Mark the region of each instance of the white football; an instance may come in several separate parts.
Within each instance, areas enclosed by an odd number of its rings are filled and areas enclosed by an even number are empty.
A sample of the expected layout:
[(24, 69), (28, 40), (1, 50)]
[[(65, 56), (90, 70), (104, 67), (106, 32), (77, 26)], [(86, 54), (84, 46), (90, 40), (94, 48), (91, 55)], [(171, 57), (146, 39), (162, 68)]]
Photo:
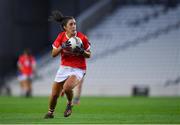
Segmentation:
[(67, 41), (70, 41), (72, 52), (76, 47), (77, 46), (81, 48), (82, 44), (82, 40), (78, 37), (74, 36), (76, 37), (72, 37)]

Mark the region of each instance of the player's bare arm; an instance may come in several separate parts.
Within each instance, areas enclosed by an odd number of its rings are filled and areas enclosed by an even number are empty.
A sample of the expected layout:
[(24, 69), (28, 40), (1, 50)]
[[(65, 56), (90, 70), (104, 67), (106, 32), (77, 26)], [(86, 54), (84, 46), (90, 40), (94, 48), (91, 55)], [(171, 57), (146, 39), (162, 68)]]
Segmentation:
[(18, 66), (18, 70), (21, 72), (23, 68), (21, 64), (16, 65)]
[(58, 54), (59, 56), (59, 54), (63, 48), (64, 49), (70, 47), (71, 45), (69, 41), (67, 41), (63, 43), (60, 47), (56, 48), (53, 47), (52, 52), (52, 57), (56, 57)]
[(58, 54), (59, 56), (59, 54), (62, 49), (61, 45), (59, 48), (53, 48), (51, 53), (52, 57), (56, 57)]

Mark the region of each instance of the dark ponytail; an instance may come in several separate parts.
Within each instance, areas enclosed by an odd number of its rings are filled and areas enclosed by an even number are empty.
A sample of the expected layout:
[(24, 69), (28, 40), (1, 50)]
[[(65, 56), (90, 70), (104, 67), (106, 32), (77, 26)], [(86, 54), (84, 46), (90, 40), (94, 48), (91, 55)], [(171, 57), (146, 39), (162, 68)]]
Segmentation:
[(59, 11), (57, 10), (53, 11), (52, 10), (52, 15), (50, 16), (49, 17), (48, 21), (57, 22), (57, 23), (61, 23), (64, 18), (63, 14)]
[(73, 19), (75, 19), (73, 17), (69, 16), (63, 16), (63, 15), (60, 11), (56, 10), (54, 11), (52, 11), (52, 15), (50, 16), (49, 17), (48, 21), (55, 22), (61, 25), (61, 26), (64, 31), (64, 26), (66, 26), (66, 25), (68, 21), (68, 20)]

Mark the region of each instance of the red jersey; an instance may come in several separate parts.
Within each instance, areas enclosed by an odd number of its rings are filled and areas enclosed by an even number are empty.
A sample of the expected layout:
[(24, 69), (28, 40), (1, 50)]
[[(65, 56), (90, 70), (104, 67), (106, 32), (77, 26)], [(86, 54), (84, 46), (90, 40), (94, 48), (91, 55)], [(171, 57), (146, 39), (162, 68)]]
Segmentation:
[[(59, 53), (61, 53), (61, 65), (68, 66), (76, 68), (80, 68), (81, 69), (86, 70), (86, 62), (85, 58), (81, 55), (77, 55), (79, 56), (72, 54), (66, 54), (63, 50)], [(65, 32), (61, 32), (56, 39), (53, 44), (53, 48), (57, 48), (62, 45), (62, 43), (66, 42), (69, 39)], [(79, 37), (81, 39), (85, 50), (88, 50), (86, 51), (90, 50), (90, 44), (87, 37), (83, 34), (81, 32), (77, 32), (76, 37)]]
[(20, 55), (18, 60), (18, 64), (21, 68), (20, 72), (23, 74), (30, 75), (33, 73), (33, 65), (35, 65), (36, 64), (35, 59), (33, 56), (21, 55)]

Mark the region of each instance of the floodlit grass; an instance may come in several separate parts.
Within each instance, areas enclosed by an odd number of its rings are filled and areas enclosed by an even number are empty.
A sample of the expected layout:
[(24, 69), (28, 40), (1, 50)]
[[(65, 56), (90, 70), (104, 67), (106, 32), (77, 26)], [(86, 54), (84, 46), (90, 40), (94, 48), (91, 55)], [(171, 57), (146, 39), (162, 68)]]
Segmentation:
[(14, 123), (21, 124), (38, 124), (49, 123), (53, 124), (62, 123), (70, 123), (68, 124), (75, 123), (77, 124), (82, 123), (89, 123), (94, 124), (98, 123), (102, 124), (104, 123), (108, 124), (115, 123), (122, 123), (126, 124), (137, 123), (135, 124), (141, 123), (145, 124), (148, 123), (152, 124), (154, 123), (159, 124), (163, 124), (180, 123), (180, 98), (176, 97), (159, 97), (155, 98), (135, 97), (81, 97), (81, 105), (73, 107), (73, 113), (70, 117), (66, 118), (63, 117), (63, 114), (65, 107), (66, 102), (65, 97), (58, 100), (58, 104), (55, 113), (55, 119), (43, 119), (44, 116), (48, 109), (48, 97), (35, 97), (31, 98), (11, 97), (0, 97), (0, 124), (6, 124), (4, 123), (10, 124)]

